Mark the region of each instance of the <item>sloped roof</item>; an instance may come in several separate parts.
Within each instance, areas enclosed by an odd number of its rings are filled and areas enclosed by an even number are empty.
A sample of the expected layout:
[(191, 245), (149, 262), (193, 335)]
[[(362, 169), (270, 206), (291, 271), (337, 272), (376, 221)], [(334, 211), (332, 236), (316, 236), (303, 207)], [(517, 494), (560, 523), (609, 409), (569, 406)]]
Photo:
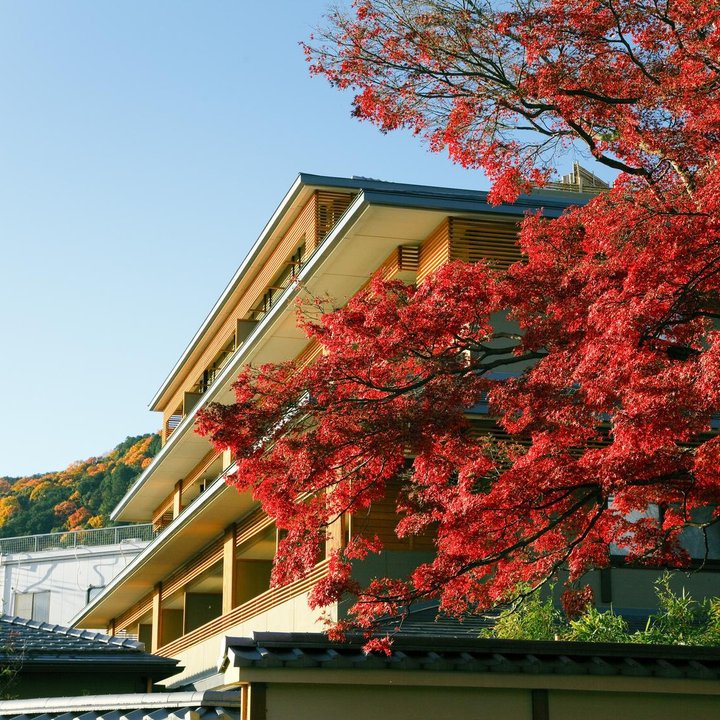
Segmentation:
[(550, 642), (485, 639), (468, 637), (416, 636), (399, 634), (395, 637), (391, 655), (363, 652), (363, 638), (356, 637), (345, 643), (331, 642), (321, 633), (281, 633), (255, 632), (253, 638), (226, 638), (226, 661), (237, 668), (297, 668), (377, 670), (426, 670), (492, 673), (626, 676), (720, 680), (720, 648), (609, 643)]
[(1, 648), (20, 647), (27, 653), (63, 653), (74, 652), (113, 653), (129, 653), (145, 652), (144, 644), (130, 638), (111, 636), (98, 632), (67, 627), (3, 614), (0, 618), (0, 644)]
[[(484, 631), (490, 630), (496, 623), (504, 606), (478, 614), (467, 614), (459, 618), (446, 615), (441, 612), (437, 603), (432, 603), (426, 606), (413, 609), (401, 618), (386, 619), (380, 622), (378, 631), (396, 636), (417, 636), (439, 638), (451, 637), (475, 639), (481, 637)], [(651, 610), (629, 609), (614, 607), (613, 612), (623, 618), (631, 632), (645, 629), (649, 618), (652, 614)]]
[(146, 653), (144, 644), (134, 639), (107, 635), (103, 633), (73, 628), (3, 614), (0, 618), (0, 663), (16, 663), (20, 660), (23, 672), (30, 672), (61, 665), (65, 672), (87, 672), (88, 666), (98, 671), (115, 671), (148, 673), (156, 679), (165, 678), (177, 672), (178, 660)]
[(378, 628), (378, 633), (388, 633), (394, 636), (417, 636), (439, 638), (445, 638), (449, 637), (474, 639), (480, 637), (483, 631), (491, 629), (496, 622), (500, 611), (494, 610), (479, 614), (469, 614), (461, 618), (451, 617), (441, 613), (437, 604), (433, 603), (425, 607), (421, 607), (410, 611), (403, 618), (392, 618), (381, 621)]
[(143, 720), (147, 718), (161, 720), (241, 720), (241, 696), (239, 692), (225, 692), (207, 691), (197, 692), (109, 695), (0, 701), (0, 720), (77, 720)]

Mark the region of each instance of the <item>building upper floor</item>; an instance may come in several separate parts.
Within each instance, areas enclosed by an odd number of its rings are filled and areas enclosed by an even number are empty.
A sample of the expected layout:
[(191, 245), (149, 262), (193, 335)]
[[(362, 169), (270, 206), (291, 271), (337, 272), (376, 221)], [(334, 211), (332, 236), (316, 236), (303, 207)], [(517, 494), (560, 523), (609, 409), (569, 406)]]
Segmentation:
[(455, 258), (473, 261), (485, 259), (503, 268), (520, 257), (515, 242), (518, 224), (526, 212), (539, 212), (555, 218), (570, 205), (584, 203), (590, 195), (571, 191), (580, 185), (563, 185), (567, 190), (550, 189), (520, 197), (514, 205), (489, 205), (486, 192), (391, 183), (363, 178), (336, 178), (302, 174), (294, 182), (241, 265), (153, 399), (150, 408), (163, 413), (163, 448), (113, 512), (113, 520), (154, 523), (160, 529), (193, 503), (231, 463), (231, 458), (214, 452), (208, 440), (194, 433), (197, 411), (211, 402), (233, 402), (232, 384), (242, 365), (298, 359), (309, 362), (318, 351), (297, 326), (294, 301), (301, 293), (346, 300), (362, 288), (375, 273), (412, 282), (420, 281), (443, 263)]
[[(293, 589), (269, 588), (269, 575), (278, 537), (275, 528), (249, 495), (226, 485), (224, 478), (234, 465), (229, 454), (215, 452), (207, 439), (194, 433), (197, 412), (209, 402), (233, 402), (232, 382), (244, 365), (291, 360), (310, 362), (320, 352), (296, 325), (295, 300), (301, 293), (333, 297), (340, 303), (357, 293), (375, 274), (417, 283), (450, 259), (482, 260), (504, 268), (520, 257), (515, 240), (519, 223), (527, 212), (540, 212), (554, 218), (571, 205), (586, 202), (589, 194), (554, 189), (521, 197), (515, 205), (490, 206), (485, 192), (410, 185), (357, 178), (334, 178), (303, 174), (299, 176), (152, 401), (152, 408), (163, 413), (163, 448), (113, 512), (114, 520), (151, 521), (160, 535), (75, 618), (82, 626), (103, 624), (112, 632), (122, 629), (142, 635), (149, 646), (179, 652), (241, 621), (283, 607), (295, 617), (283, 619), (285, 629), (314, 626), (306, 608), (302, 619), (290, 608), (309, 585), (301, 583)], [(378, 506), (366, 521), (385, 537), (386, 547), (402, 552), (428, 552), (428, 542), (408, 547), (394, 537), (392, 508)], [(345, 518), (334, 531), (336, 542), (342, 545), (357, 519)], [(321, 577), (324, 571), (321, 557), (316, 574)]]

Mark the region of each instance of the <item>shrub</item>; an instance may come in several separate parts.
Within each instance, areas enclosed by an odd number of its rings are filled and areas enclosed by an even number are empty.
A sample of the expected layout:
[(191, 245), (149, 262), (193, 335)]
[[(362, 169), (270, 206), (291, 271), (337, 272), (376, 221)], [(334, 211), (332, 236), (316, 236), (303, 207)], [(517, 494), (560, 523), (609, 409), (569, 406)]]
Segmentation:
[[(494, 626), (483, 633), (485, 637), (504, 639), (548, 640), (555, 639), (588, 642), (613, 642), (688, 645), (720, 645), (720, 597), (700, 602), (691, 597), (684, 588), (678, 593), (671, 588), (671, 573), (664, 573), (655, 584), (658, 612), (650, 616), (644, 630), (631, 633), (626, 621), (612, 609), (603, 612), (591, 606), (566, 618), (555, 607), (550, 597), (544, 598), (537, 592), (527, 595), (516, 606), (501, 613)], [(591, 594), (582, 590), (574, 591), (570, 605), (574, 612)], [(518, 594), (526, 593), (529, 588), (521, 587)]]

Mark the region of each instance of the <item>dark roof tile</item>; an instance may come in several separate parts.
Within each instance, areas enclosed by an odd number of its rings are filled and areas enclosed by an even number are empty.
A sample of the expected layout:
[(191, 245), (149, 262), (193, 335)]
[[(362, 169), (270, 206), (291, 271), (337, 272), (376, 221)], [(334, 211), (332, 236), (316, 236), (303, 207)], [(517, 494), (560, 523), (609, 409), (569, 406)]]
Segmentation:
[(98, 632), (66, 627), (18, 617), (3, 615), (0, 619), (0, 648), (21, 648), (24, 654), (47, 653), (132, 653), (144, 653), (144, 644), (132, 639), (111, 636)]
[(424, 634), (417, 635), (400, 633), (395, 636), (391, 655), (363, 652), (363, 637), (351, 637), (347, 643), (332, 642), (320, 633), (278, 633), (258, 632), (251, 638), (226, 638), (227, 661), (237, 667), (284, 668), (338, 668), (455, 671), (508, 674), (547, 674), (613, 676), (619, 675), (670, 678), (720, 679), (720, 648), (703, 647), (549, 641), (517, 641)]
[(43, 698), (8, 701), (0, 701), (0, 720), (146, 720), (186, 720), (190, 718), (197, 720), (240, 720), (242, 706), (241, 693), (231, 691), (227, 692), (208, 691), (204, 692), (158, 693), (147, 695), (113, 695), (55, 698)]

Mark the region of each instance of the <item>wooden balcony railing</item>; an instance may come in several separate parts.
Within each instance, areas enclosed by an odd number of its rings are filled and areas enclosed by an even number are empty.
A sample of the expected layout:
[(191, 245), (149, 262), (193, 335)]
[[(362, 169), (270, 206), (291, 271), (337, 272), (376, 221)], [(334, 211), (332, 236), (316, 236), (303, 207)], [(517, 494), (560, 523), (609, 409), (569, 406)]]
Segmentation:
[[(254, 276), (249, 276), (246, 289), (229, 310), (226, 318), (210, 339), (205, 349), (193, 364), (188, 366), (184, 379), (177, 384), (173, 396), (169, 398), (165, 406), (166, 415), (162, 435), (165, 443), (190, 408), (184, 407), (187, 395), (198, 396), (208, 390), (235, 350), (242, 345), (244, 338), (238, 329), (239, 325), (260, 321), (277, 302), (285, 290), (292, 285), (303, 266), (312, 256), (351, 204), (356, 194), (349, 192), (316, 191), (299, 213), (282, 237), (278, 239), (274, 248), (263, 264), (256, 269)], [(168, 408), (174, 408), (168, 416)]]
[(181, 413), (176, 413), (170, 415), (165, 422), (163, 426), (162, 439), (163, 445), (181, 422), (183, 417)]
[(297, 596), (309, 591), (316, 583), (327, 575), (328, 561), (321, 561), (307, 577), (282, 587), (272, 588), (235, 608), (230, 612), (221, 616), (157, 649), (156, 653), (163, 656), (172, 657), (185, 650), (207, 639), (220, 634)]

